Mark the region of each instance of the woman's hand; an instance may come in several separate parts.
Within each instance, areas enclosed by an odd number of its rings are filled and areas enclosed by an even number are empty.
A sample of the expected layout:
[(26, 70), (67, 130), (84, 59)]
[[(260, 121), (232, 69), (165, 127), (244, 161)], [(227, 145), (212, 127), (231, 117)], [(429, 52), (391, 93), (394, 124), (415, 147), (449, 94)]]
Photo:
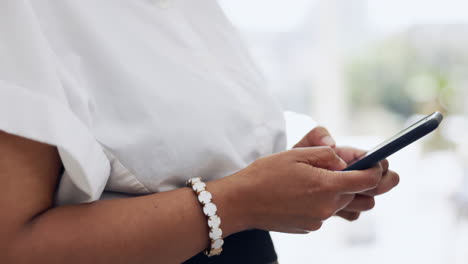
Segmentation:
[[(399, 181), (399, 176), (396, 172), (389, 170), (389, 164), (388, 160), (384, 160), (379, 164), (381, 164), (383, 171), (382, 179), (378, 186), (375, 188), (362, 193), (356, 195), (353, 201), (345, 208), (337, 213), (336, 215), (348, 220), (351, 221), (357, 220), (359, 217), (361, 212), (365, 211), (370, 210), (375, 206), (375, 201), (374, 196), (380, 195), (386, 193), (398, 185)], [(337, 147), (335, 150), (340, 157), (347, 163), (349, 163), (353, 161), (363, 154), (365, 153), (365, 151), (353, 148), (347, 147)]]
[[(353, 221), (359, 218), (361, 212), (371, 210), (375, 205), (375, 201), (374, 196), (383, 194), (389, 191), (399, 183), (399, 176), (396, 172), (389, 170), (389, 163), (387, 159), (379, 163), (383, 170), (382, 180), (376, 188), (356, 195), (352, 202), (345, 208), (335, 214), (349, 221)], [(294, 148), (301, 147), (329, 146), (335, 149), (339, 157), (343, 159), (347, 163), (349, 163), (364, 153), (365, 151), (353, 148), (337, 147), (335, 141), (331, 136), (327, 129), (322, 127), (316, 127), (301, 139), (295, 146)]]
[(243, 215), (247, 216), (245, 220), (247, 224), (246, 228), (256, 228), (274, 231), (293, 233), (305, 233), (319, 229), (324, 221), (349, 205), (354, 198), (356, 193), (360, 193), (377, 188), (383, 174), (383, 168), (379, 165), (364, 171), (341, 172), (347, 165), (331, 147), (315, 147), (313, 148), (298, 148), (259, 159), (245, 169), (231, 176), (232, 182), (241, 185), (236, 207), (245, 210)]

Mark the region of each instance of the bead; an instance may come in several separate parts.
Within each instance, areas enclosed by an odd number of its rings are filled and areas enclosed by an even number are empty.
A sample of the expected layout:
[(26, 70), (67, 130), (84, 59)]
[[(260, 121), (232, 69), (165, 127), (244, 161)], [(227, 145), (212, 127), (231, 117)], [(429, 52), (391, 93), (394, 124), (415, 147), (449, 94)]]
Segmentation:
[(212, 240), (216, 240), (221, 238), (222, 234), (222, 230), (219, 228), (214, 228), (210, 231), (209, 236)]
[(198, 198), (199, 202), (203, 204), (204, 205), (211, 202), (212, 197), (211, 193), (210, 193), (206, 191), (203, 191), (199, 193)]
[(186, 181), (186, 185), (191, 187), (192, 185), (196, 183), (201, 181), (201, 178), (199, 177), (195, 177), (197, 178), (192, 178)]
[(210, 216), (208, 220), (208, 225), (210, 228), (219, 227), (221, 223), (221, 219), (216, 215), (212, 215), (214, 216)]
[(216, 214), (217, 210), (217, 209), (216, 205), (210, 202), (210, 203), (205, 204), (203, 207), (203, 211), (206, 216), (211, 217), (209, 216), (214, 216)]
[(221, 239), (217, 239), (213, 241), (211, 245), (211, 248), (214, 249), (218, 249), (222, 247), (224, 243), (225, 242)]
[(205, 190), (206, 184), (202, 182), (195, 182), (197, 183), (193, 184), (192, 188), (195, 192), (199, 193)]

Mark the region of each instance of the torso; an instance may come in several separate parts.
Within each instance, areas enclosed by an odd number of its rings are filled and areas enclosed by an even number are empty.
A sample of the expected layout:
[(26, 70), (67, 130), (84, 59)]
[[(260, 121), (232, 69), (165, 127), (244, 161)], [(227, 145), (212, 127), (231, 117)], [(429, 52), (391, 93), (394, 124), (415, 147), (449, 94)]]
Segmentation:
[(57, 1), (37, 0), (32, 2), (43, 32), (56, 58), (63, 86), (77, 87), (86, 104), (77, 108), (87, 112), (79, 115), (89, 127), (114, 164), (106, 190), (131, 194), (143, 194), (169, 190), (180, 187), (190, 177), (201, 176), (207, 181), (228, 175), (243, 168), (259, 157), (283, 150), (285, 146), (283, 116), (277, 105), (268, 93), (264, 82), (234, 30), (225, 18), (216, 1), (202, 0), (198, 1), (172, 0), (166, 8), (145, 0), (129, 1), (125, 0), (83, 1), (65, 0)]

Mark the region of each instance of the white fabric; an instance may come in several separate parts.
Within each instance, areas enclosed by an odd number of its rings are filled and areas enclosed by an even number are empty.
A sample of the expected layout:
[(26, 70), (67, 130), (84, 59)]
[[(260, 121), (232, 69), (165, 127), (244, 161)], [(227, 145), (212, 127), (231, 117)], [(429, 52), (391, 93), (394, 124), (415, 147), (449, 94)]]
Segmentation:
[(284, 123), (282, 113), (265, 88), (264, 82), (235, 32), (214, 0), (172, 0), (166, 1), (130, 0), (1, 0), (0, 5), (0, 130), (57, 146), (65, 167), (56, 198), (57, 204), (89, 202), (100, 198), (104, 189), (127, 194), (144, 194), (165, 191), (183, 186), (186, 179), (200, 175), (207, 181), (228, 175), (246, 166), (259, 157), (285, 149)]

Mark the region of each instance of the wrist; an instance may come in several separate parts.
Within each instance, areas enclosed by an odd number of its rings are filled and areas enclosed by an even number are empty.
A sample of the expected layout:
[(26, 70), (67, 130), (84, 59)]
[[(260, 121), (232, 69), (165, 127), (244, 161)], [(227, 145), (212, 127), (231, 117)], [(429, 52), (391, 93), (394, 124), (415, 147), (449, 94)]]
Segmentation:
[(248, 203), (247, 202), (247, 190), (248, 184), (242, 179), (235, 174), (230, 176), (213, 181), (207, 183), (207, 189), (211, 192), (213, 197), (212, 199), (218, 209), (217, 213), (221, 220), (221, 227), (223, 230), (223, 236), (226, 237), (232, 234), (240, 232), (252, 228), (252, 224), (250, 220)]

